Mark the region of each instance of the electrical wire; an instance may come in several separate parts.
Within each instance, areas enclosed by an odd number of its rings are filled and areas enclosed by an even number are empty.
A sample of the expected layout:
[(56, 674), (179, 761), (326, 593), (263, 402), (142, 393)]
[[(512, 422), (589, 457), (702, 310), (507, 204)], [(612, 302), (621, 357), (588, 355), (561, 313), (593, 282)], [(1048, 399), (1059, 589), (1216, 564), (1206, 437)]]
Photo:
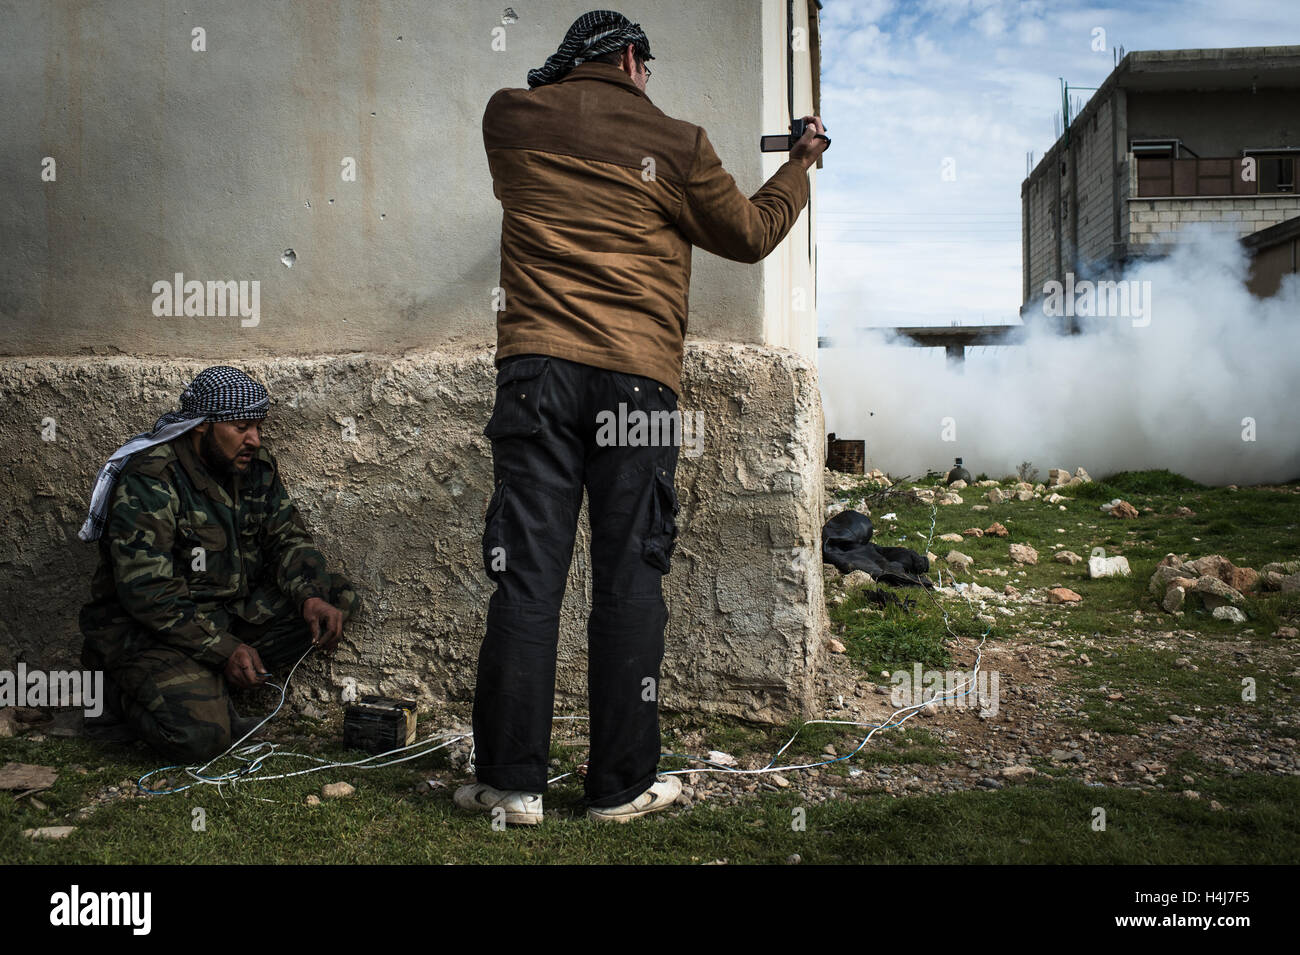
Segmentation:
[[(913, 717), (928, 705), (945, 701), (949, 697), (937, 695), (917, 703), (897, 709), (881, 724), (852, 721), (828, 720), (805, 720), (792, 737), (777, 752), (766, 767), (751, 770), (728, 766), (709, 759), (674, 753), (663, 753), (664, 757), (674, 757), (705, 764), (708, 768), (691, 768), (667, 771), (661, 775), (676, 775), (719, 772), (740, 775), (759, 775), (816, 768), (848, 760), (861, 751), (878, 731), (897, 727)], [(851, 753), (816, 762), (777, 766), (776, 761), (798, 738), (806, 727), (819, 724), (845, 725), (871, 729)], [(975, 662), (968, 681), (953, 687), (955, 700), (976, 691), (978, 674), (981, 668), (983, 647), (992, 629), (991, 624), (982, 634), (979, 644), (974, 648)], [(948, 612), (925, 584), (921, 577), (905, 574), (921, 586), (928, 597), (934, 601), (943, 617), (945, 629), (959, 643), (964, 644), (966, 640), (953, 630)], [(932, 542), (937, 516), (937, 504), (931, 500), (931, 522), (925, 545), (927, 552)], [(969, 598), (963, 592), (959, 592), (968, 606), (973, 610)], [(961, 693), (954, 692), (964, 686), (972, 687)], [(895, 717), (903, 713), (909, 714), (895, 722)]]
[[(230, 786), (234, 791), (238, 783), (284, 779), (326, 770), (347, 768), (365, 770), (383, 768), (422, 757), (469, 738), (471, 743), (468, 765), (473, 772), (475, 750), (472, 733), (439, 732), (414, 743), (352, 761), (331, 761), (313, 755), (282, 750), (274, 743), (262, 742), (240, 747), (283, 708), (290, 682), (299, 665), (314, 649), (312, 645), (296, 661), (282, 685), (267, 684), (280, 691), (280, 700), (272, 711), (222, 753), (200, 766), (167, 766), (150, 771), (137, 779), (137, 790), (148, 795), (167, 795), (182, 792), (200, 785)], [(664, 771), (661, 775), (678, 775), (694, 773), (724, 773), (736, 775), (761, 775), (812, 769), (847, 761), (864, 749), (878, 731), (899, 727), (929, 705), (959, 699), (976, 691), (984, 645), (993, 627), (989, 625), (974, 648), (975, 661), (968, 681), (954, 686), (952, 697), (936, 695), (893, 711), (883, 723), (822, 719), (804, 721), (788, 741), (774, 755), (764, 768), (750, 769), (728, 766), (707, 758), (669, 752), (661, 752), (661, 758), (678, 758), (707, 767)], [(870, 729), (852, 752), (816, 762), (776, 765), (780, 758), (808, 727), (814, 725), (837, 725)], [(280, 774), (260, 775), (263, 766), (272, 758), (295, 758), (315, 761), (318, 765)], [(195, 780), (184, 786), (153, 790), (144, 784), (150, 778), (177, 769)], [(940, 610), (946, 631), (961, 645), (967, 641), (953, 629), (947, 609), (937, 600), (924, 579), (907, 573)], [(205, 775), (213, 764), (229, 756), (245, 764), (219, 774)], [(931, 545), (937, 518), (937, 504), (931, 500), (931, 521), (925, 544), (927, 553)], [(554, 721), (589, 721), (589, 717), (573, 715), (553, 717)], [(548, 785), (575, 774), (572, 770), (547, 780)], [(408, 754), (382, 762), (373, 761), (403, 753)], [(965, 593), (959, 592), (969, 608), (974, 609)], [(942, 570), (937, 571), (942, 587)]]
[[(200, 766), (171, 765), (150, 771), (137, 779), (137, 790), (148, 795), (166, 795), (182, 792), (199, 785), (231, 786), (233, 790), (239, 782), (281, 779), (338, 768), (369, 769), (383, 768), (424, 756), (453, 744), (471, 735), (460, 733), (437, 733), (411, 744), (353, 761), (331, 761), (312, 755), (283, 750), (273, 743), (263, 742), (240, 746), (279, 712), (285, 703), (289, 684), (298, 667), (315, 647), (311, 645), (296, 661), (282, 685), (266, 684), (280, 691), (280, 700), (272, 711), (224, 751)], [(258, 775), (267, 761), (276, 757), (312, 760), (319, 764), (301, 770), (271, 775)], [(145, 785), (146, 780), (162, 773), (177, 770), (183, 772), (195, 781), (182, 786), (162, 789), (151, 789)], [(205, 775), (211, 766), (226, 757), (232, 757), (245, 765), (218, 774)], [(373, 761), (428, 746), (418, 752), (381, 762)], [(428, 745), (442, 739), (438, 745)]]

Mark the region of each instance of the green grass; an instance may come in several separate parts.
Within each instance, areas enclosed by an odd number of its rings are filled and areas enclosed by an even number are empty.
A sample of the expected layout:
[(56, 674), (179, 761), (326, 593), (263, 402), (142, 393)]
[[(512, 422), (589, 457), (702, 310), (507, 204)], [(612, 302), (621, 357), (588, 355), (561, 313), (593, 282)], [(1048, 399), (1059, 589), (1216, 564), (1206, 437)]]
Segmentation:
[(1258, 632), (1265, 635), (1274, 633), (1279, 626), (1296, 624), (1287, 622), (1300, 619), (1300, 590), (1284, 593), (1261, 594), (1257, 596), (1247, 596), (1243, 605), (1244, 611)]
[[(1285, 701), (1274, 696), (1286, 687), (1267, 678), (1262, 680), (1259, 666), (1248, 667), (1228, 661), (1218, 662), (1206, 655), (1123, 644), (1112, 651), (1113, 655), (1091, 654), (1092, 667), (1076, 666), (1067, 682), (1084, 690), (1089, 718), (1083, 725), (1102, 733), (1139, 734), (1153, 724), (1168, 722), (1170, 714), (1198, 719), (1254, 711), (1259, 705), (1269, 708)], [(1249, 703), (1242, 700), (1241, 676), (1256, 678), (1257, 701)], [(1174, 662), (1184, 656), (1199, 669), (1179, 668)], [(1113, 692), (1123, 693), (1124, 700), (1112, 701), (1106, 697)]]
[[(784, 745), (791, 743), (779, 759), (782, 765), (819, 762), (833, 758), (823, 751), (827, 745), (834, 746), (837, 756), (845, 756), (856, 751), (868, 730), (824, 724), (801, 725), (801, 721), (793, 721), (781, 727), (761, 726), (734, 720), (719, 720), (704, 724), (685, 724), (678, 728), (666, 728), (664, 736), (665, 752), (679, 753), (686, 749), (680, 743), (683, 733), (703, 732), (708, 748), (733, 755), (744, 764), (747, 759), (761, 759), (755, 765), (767, 765), (770, 758)], [(830, 763), (821, 771), (838, 776), (848, 776), (850, 769), (887, 765), (937, 765), (955, 758), (955, 753), (924, 728), (910, 726), (877, 734), (868, 745), (849, 760)], [(662, 768), (670, 770), (700, 768), (702, 764), (672, 755), (662, 761)]]
[[(246, 785), (222, 799), (215, 789), (109, 802), (83, 822), (67, 841), (35, 844), (19, 835), (23, 828), (64, 824), (100, 790), (151, 769), (157, 762), (142, 748), (98, 747), (76, 739), (0, 739), (0, 760), (41, 763), (61, 769), (54, 789), (38, 795), (46, 810), (0, 792), (0, 863), (610, 862), (617, 863), (782, 862), (793, 852), (806, 862), (1233, 863), (1300, 861), (1300, 779), (1267, 772), (1227, 772), (1188, 753), (1172, 755), (1155, 791), (1090, 787), (1068, 778), (1071, 768), (1039, 767), (1043, 775), (1001, 790), (894, 798), (857, 792), (849, 769), (942, 765), (964, 758), (938, 735), (912, 724), (879, 734), (850, 762), (822, 767), (822, 780), (841, 791), (825, 803), (803, 805), (795, 792), (761, 792), (736, 808), (706, 801), (687, 811), (602, 829), (581, 816), (581, 787), (571, 776), (548, 791), (546, 806), (555, 815), (538, 828), (494, 832), (485, 817), (455, 811), (449, 795), (461, 778), (441, 755), (373, 772), (346, 770)], [(934, 509), (934, 535), (1002, 522), (1011, 535), (929, 543), (940, 557), (955, 548), (973, 557), (972, 569), (1006, 568), (1010, 575), (958, 575), (994, 589), (1067, 586), (1084, 596), (1081, 606), (1017, 606), (1014, 618), (995, 613), (990, 638), (1062, 639), (1094, 665), (1057, 663), (1055, 679), (1062, 692), (1083, 696), (1081, 725), (1134, 746), (1176, 714), (1206, 721), (1219, 714), (1241, 719), (1225, 745), (1251, 747), (1248, 731), (1293, 737), (1268, 721), (1295, 723), (1295, 658), (1271, 632), (1300, 620), (1300, 593), (1248, 596), (1245, 628), (1194, 611), (1176, 619), (1162, 613), (1145, 586), (1157, 562), (1169, 551), (1195, 557), (1217, 552), (1246, 567), (1297, 558), (1300, 499), (1292, 490), (1207, 488), (1165, 471), (1112, 474), (1100, 482), (1062, 490), (1066, 511), (1040, 501), (1002, 503), (974, 513), (985, 489), (962, 490), (965, 503)], [(956, 652), (937, 604), (918, 588), (893, 591), (915, 601), (912, 610), (876, 609), (855, 592), (829, 610), (834, 630), (865, 683), (885, 682), (879, 672), (906, 668), (945, 669), (968, 658)], [(794, 734), (797, 724), (773, 727), (730, 720), (691, 721), (665, 715), (663, 748), (697, 755), (714, 748), (761, 766)], [(899, 492), (877, 511), (877, 543), (924, 549), (933, 511)], [(781, 762), (820, 761), (828, 744), (842, 755), (855, 749), (863, 731), (819, 724), (804, 728)], [(1132, 577), (1089, 580), (1086, 562), (1069, 566), (1050, 560), (1056, 542), (1087, 559), (1093, 547), (1129, 558)], [(320, 756), (347, 756), (332, 743), (337, 727), (286, 723), (288, 737), (323, 742)], [(962, 601), (944, 600), (952, 628), (967, 639), (988, 629)], [(339, 779), (358, 786), (354, 798), (307, 808), (303, 800), (325, 782)], [(1114, 496), (1155, 511), (1131, 520), (1110, 518), (1097, 507)], [(557, 737), (551, 751), (564, 773), (586, 757), (585, 747)], [(1010, 564), (1008, 544), (1031, 543), (1041, 554), (1038, 565)], [(415, 784), (434, 775), (448, 785), (428, 795), (416, 794)], [(1241, 701), (1241, 677), (1256, 679), (1256, 702)], [(1092, 831), (1092, 810), (1100, 805), (1108, 815), (1106, 832)], [(207, 831), (193, 832), (194, 808), (206, 809)], [(794, 809), (805, 810), (807, 831), (790, 830)], [(1160, 631), (1193, 631), (1196, 636), (1161, 634), (1165, 650), (1147, 644)], [(1200, 792), (1200, 801), (1175, 795), (1185, 787)], [(863, 482), (858, 501), (880, 490)], [(1196, 512), (1188, 518), (1172, 515), (1180, 504)], [(663, 768), (686, 768), (684, 759), (667, 759)], [(1197, 671), (1174, 665), (1185, 655)]]
[[(845, 601), (828, 609), (836, 635), (845, 645), (849, 659), (865, 672), (878, 679), (880, 673), (918, 662), (928, 669), (946, 668), (952, 659), (948, 646), (953, 634), (977, 640), (987, 627), (961, 605), (943, 605), (919, 588), (905, 588), (892, 591), (914, 602), (910, 610), (893, 604), (879, 609), (867, 600), (862, 589), (849, 592)], [(949, 617), (945, 623), (944, 610)]]
[[(428, 770), (400, 766), (368, 773), (344, 772), (250, 785), (223, 799), (212, 789), (118, 801), (99, 810), (68, 839), (53, 843), (28, 841), (18, 833), (24, 827), (53, 824), (50, 814), (78, 807), (87, 789), (137, 772), (143, 764), (121, 749), (114, 758), (81, 742), (60, 740), (39, 744), (5, 741), (0, 752), (5, 759), (55, 753), (65, 767), (79, 761), (97, 770), (85, 776), (65, 771), (53, 789), (41, 796), (51, 807), (45, 814), (7, 796), (0, 800), (0, 858), (9, 863), (359, 863), (699, 863), (722, 859), (735, 863), (782, 863), (795, 852), (807, 863), (1251, 863), (1300, 861), (1300, 779), (1262, 775), (1204, 777), (1196, 782), (1202, 801), (1041, 778), (1000, 790), (895, 798), (858, 795), (805, 805), (797, 793), (765, 793), (738, 807), (721, 807), (707, 802), (673, 817), (652, 817), (624, 826), (598, 826), (581, 817), (578, 786), (561, 783), (547, 794), (548, 820), (536, 828), (493, 831), (486, 817), (454, 809), (448, 788), (417, 796), (411, 788)], [(358, 792), (350, 799), (309, 807), (302, 800), (326, 778), (353, 781)], [(1186, 788), (1173, 774), (1206, 769), (1185, 761), (1169, 767), (1174, 789)], [(1106, 809), (1106, 831), (1092, 830), (1095, 807)], [(195, 809), (205, 810), (206, 831), (194, 831)], [(1217, 799), (1226, 809), (1213, 811), (1208, 800)], [(806, 829), (791, 828), (801, 815)]]
[(1108, 501), (1116, 497), (1127, 499), (1131, 496), (1165, 496), (1176, 497), (1188, 491), (1204, 490), (1204, 486), (1182, 475), (1166, 470), (1123, 471), (1060, 492), (1086, 500)]

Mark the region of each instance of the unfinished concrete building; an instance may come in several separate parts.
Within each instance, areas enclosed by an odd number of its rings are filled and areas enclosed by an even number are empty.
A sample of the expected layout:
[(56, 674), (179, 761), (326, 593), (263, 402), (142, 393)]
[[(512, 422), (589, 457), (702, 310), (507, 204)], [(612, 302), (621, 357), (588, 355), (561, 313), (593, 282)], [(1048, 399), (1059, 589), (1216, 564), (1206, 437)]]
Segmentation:
[[(490, 443), (481, 433), (492, 409), (499, 222), (479, 125), (493, 91), (518, 85), (552, 53), (588, 0), (515, 5), (378, 2), (181, 7), (129, 0), (104, 6), (53, 0), (9, 5), (0, 48), (4, 231), (0, 238), (0, 432), (8, 453), (0, 473), (0, 665), (67, 666), (78, 658), (77, 612), (87, 597), (96, 549), (77, 540), (95, 470), (116, 446), (174, 406), (182, 386), (207, 364), (235, 363), (266, 383), (274, 398), (267, 439), (321, 548), (360, 588), (365, 607), (334, 661), (309, 661), (307, 679), (324, 700), (345, 676), (366, 690), (462, 707), (470, 699), (491, 584), (483, 570), (480, 537), (492, 483)], [(684, 447), (678, 474), (682, 532), (665, 590), (670, 615), (660, 700), (664, 708), (780, 722), (809, 711), (825, 635), (820, 559), (824, 430), (816, 370), (813, 203), (780, 248), (758, 266), (727, 262), (696, 250), (681, 409), (704, 415), (700, 452)], [(642, 0), (634, 11), (656, 54), (649, 98), (667, 113), (702, 125), (743, 192), (751, 195), (786, 157), (758, 152), (759, 135), (788, 129), (790, 95), (797, 115), (818, 111), (818, 25), (816, 0)], [(585, 628), (589, 559), (583, 518), (564, 609), (557, 694), (563, 706), (585, 702)], [(252, 309), (198, 314), (156, 308), (158, 281), (258, 289)]]
[(1078, 113), (1022, 185), (1023, 316), (1030, 321), (1049, 281), (1064, 283), (1069, 272), (1077, 279), (1115, 279), (1133, 258), (1166, 254), (1176, 233), (1190, 223), (1205, 223), (1243, 239), (1256, 258), (1250, 288), (1257, 294), (1272, 294), (1284, 274), (1296, 272), (1295, 221), (1300, 215), (1300, 195), (1296, 187), (1300, 163), (1300, 46), (1129, 52)]

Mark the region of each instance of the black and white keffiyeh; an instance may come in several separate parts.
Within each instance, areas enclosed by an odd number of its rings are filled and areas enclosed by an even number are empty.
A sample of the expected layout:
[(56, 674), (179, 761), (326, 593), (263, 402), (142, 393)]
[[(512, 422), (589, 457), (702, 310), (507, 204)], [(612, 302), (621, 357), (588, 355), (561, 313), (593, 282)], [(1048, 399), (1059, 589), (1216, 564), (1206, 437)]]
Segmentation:
[(584, 14), (573, 23), (556, 53), (550, 56), (542, 67), (529, 71), (527, 78), (530, 89), (553, 82), (568, 74), (575, 66), (599, 55), (623, 49), (629, 43), (634, 44), (636, 52), (643, 61), (652, 59), (648, 39), (638, 23), (633, 23), (621, 14), (610, 10), (596, 10)]
[(82, 541), (91, 542), (100, 538), (106, 525), (109, 500), (119, 475), (129, 458), (135, 454), (172, 440), (206, 421), (263, 420), (268, 414), (270, 403), (269, 394), (264, 386), (236, 368), (228, 366), (213, 366), (201, 372), (181, 395), (179, 409), (165, 414), (158, 419), (151, 430), (135, 436), (118, 449), (99, 470), (92, 491), (89, 515), (77, 535)]

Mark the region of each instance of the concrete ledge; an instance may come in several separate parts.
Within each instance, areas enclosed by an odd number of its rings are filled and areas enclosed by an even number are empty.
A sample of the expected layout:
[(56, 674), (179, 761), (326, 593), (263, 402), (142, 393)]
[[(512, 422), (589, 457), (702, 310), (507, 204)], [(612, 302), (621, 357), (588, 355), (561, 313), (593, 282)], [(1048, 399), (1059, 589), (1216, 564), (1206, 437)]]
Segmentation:
[[(289, 488), (324, 553), (356, 583), (366, 604), (335, 659), (304, 664), (302, 684), (320, 699), (338, 699), (333, 688), (353, 676), (363, 690), (411, 697), (467, 715), (491, 585), (481, 565), (480, 534), (491, 487), (491, 444), (480, 434), (491, 410), (495, 382), (491, 348), (476, 347), (400, 356), (355, 355), (233, 361), (268, 386), (274, 402), (266, 433)], [(819, 552), (822, 508), (823, 423), (816, 369), (796, 352), (750, 345), (703, 342), (688, 345), (681, 409), (703, 412), (702, 454), (691, 458), (683, 447), (678, 473), (681, 536), (664, 588), (670, 616), (660, 698), (663, 709), (780, 722), (812, 712), (814, 678), (823, 659), (825, 627)], [(174, 405), (183, 385), (210, 362), (123, 358), (17, 358), (0, 360), (0, 391), (6, 407), (0, 430), (8, 454), (0, 472), (0, 504), (7, 529), (0, 544), (0, 667), (19, 661), (50, 668), (76, 664), (80, 643), (76, 620), (96, 562), (95, 548), (77, 540), (93, 475), (109, 452)], [(557, 704), (585, 711), (585, 619), (590, 604), (586, 518), (582, 518), (562, 619)]]

